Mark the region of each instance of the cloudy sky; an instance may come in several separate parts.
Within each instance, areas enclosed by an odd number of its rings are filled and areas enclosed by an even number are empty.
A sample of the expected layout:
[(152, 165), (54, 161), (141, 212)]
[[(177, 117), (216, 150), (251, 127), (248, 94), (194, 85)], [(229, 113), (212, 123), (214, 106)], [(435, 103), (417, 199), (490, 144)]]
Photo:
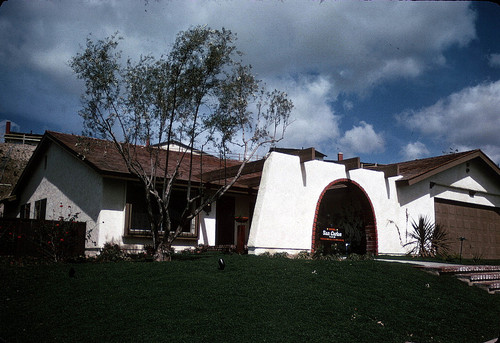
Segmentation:
[(120, 46), (124, 56), (135, 58), (143, 54), (159, 55), (167, 52), (177, 32), (199, 24), (229, 29), (238, 35), (237, 47), (245, 53), (244, 59), (254, 67), (254, 72), (271, 87), (285, 90), (294, 102), (293, 121), (281, 146), (302, 148), (313, 146), (333, 159), (340, 150), (347, 157), (361, 156), (362, 161), (388, 163), (480, 148), (496, 162), (500, 162), (500, 5), (488, 2), (373, 2), (300, 0), (184, 0), (108, 0), (9, 0), (0, 5), (0, 132), (4, 132), (5, 121), (12, 121), (14, 131), (41, 133), (47, 130), (81, 134), (82, 121), (78, 114), (83, 86), (70, 69), (68, 62), (82, 47), (90, 33), (96, 39), (107, 37), (118, 31), (124, 39)]

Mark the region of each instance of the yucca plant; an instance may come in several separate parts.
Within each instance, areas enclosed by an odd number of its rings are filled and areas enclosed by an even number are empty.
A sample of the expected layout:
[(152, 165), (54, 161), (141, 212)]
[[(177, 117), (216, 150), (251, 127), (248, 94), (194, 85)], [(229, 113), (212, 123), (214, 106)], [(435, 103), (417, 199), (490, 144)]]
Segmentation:
[(431, 247), (433, 256), (440, 255), (446, 255), (449, 251), (449, 247), (450, 241), (448, 235), (448, 233), (443, 225), (436, 223), (432, 234), (431, 243)]
[(446, 231), (442, 225), (432, 223), (429, 217), (419, 216), (418, 221), (412, 221), (412, 228), (413, 230), (410, 234), (410, 241), (403, 245), (406, 247), (409, 246), (411, 247), (409, 254), (415, 254), (424, 257), (432, 257), (438, 254), (442, 254), (447, 252), (449, 243)]

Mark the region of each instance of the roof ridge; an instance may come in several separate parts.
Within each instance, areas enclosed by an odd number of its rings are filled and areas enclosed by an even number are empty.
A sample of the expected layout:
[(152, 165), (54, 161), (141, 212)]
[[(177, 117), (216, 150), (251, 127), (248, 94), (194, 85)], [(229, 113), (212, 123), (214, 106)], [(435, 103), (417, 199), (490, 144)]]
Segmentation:
[(397, 181), (401, 184), (409, 185), (417, 182), (434, 174), (455, 166), (459, 164), (479, 157), (481, 159), (487, 163), (496, 173), (500, 174), (500, 169), (479, 149), (475, 149), (462, 152), (437, 156), (428, 158), (404, 162), (397, 164), (400, 172), (403, 178)]
[(473, 149), (475, 150), (471, 150), (460, 152), (458, 152), (440, 155), (423, 158), (405, 161), (393, 163), (394, 164), (399, 164), (416, 162), (434, 159), (446, 157), (454, 157), (458, 158), (459, 157), (458, 155), (462, 156), (480, 151), (482, 150), (478, 149)]

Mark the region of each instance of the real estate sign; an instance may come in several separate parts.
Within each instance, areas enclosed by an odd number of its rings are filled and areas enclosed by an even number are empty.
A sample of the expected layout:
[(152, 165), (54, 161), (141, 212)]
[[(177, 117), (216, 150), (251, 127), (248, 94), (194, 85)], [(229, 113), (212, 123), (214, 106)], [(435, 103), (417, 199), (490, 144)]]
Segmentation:
[(324, 228), (320, 233), (320, 240), (327, 241), (345, 242), (344, 241), (344, 232), (342, 229), (332, 228)]

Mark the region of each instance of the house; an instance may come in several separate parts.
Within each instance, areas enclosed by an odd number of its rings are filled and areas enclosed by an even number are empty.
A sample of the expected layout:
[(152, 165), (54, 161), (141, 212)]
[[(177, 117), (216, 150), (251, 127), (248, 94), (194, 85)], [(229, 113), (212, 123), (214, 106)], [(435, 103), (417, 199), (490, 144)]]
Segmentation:
[[(11, 122), (7, 121), (5, 125), (4, 143), (0, 143), (0, 202), (9, 197), (11, 192), (25, 167), (42, 136), (30, 133), (30, 134), (14, 132), (11, 131)], [(4, 213), (3, 203), (0, 203), (0, 215)]]
[[(38, 219), (56, 219), (62, 216), (66, 218), (78, 213), (78, 221), (86, 222), (90, 238), (85, 247), (89, 253), (95, 252), (107, 242), (113, 242), (127, 249), (143, 249), (144, 245), (152, 242), (149, 233), (143, 192), (136, 178), (128, 171), (124, 162), (111, 142), (97, 139), (48, 131), (45, 134), (12, 192), (10, 199), (6, 204), (5, 216)], [(240, 249), (247, 240), (249, 223), (235, 225), (235, 217), (251, 217), (256, 196), (256, 187), (259, 183), (260, 175), (250, 168), (226, 194), (215, 203), (210, 205), (189, 224), (173, 245), (180, 249), (194, 247), (200, 245), (234, 245), (239, 242)], [(223, 160), (201, 152), (193, 153), (193, 182), (197, 184), (203, 179), (208, 184), (205, 191), (209, 192), (229, 177), (234, 167), (238, 168), (241, 162), (230, 160)], [(179, 177), (172, 194), (171, 205), (171, 214), (175, 222), (176, 213), (185, 205), (185, 184), (189, 176), (188, 162), (181, 164)], [(138, 159), (145, 165), (150, 164), (149, 146), (137, 146)], [(182, 145), (170, 152), (170, 169), (182, 154)], [(161, 149), (160, 157), (164, 159), (168, 150)], [(160, 175), (164, 175), (164, 170), (157, 170)], [(255, 166), (255, 162), (249, 162), (249, 167)]]
[(249, 253), (278, 252), (297, 253), (304, 250), (312, 251), (336, 241), (337, 246), (345, 243), (335, 239), (335, 235), (343, 235), (336, 231), (338, 226), (359, 226), (361, 234), (349, 248), (352, 252), (380, 254), (404, 254), (409, 250), (405, 244), (411, 241), (412, 222), (417, 221), (419, 216), (427, 217), (431, 222), (443, 225), (448, 234), (451, 253), (458, 255), (463, 248), (463, 257), (500, 259), (500, 168), (479, 150), (465, 152), (387, 165), (367, 164), (361, 163), (359, 158), (345, 159), (340, 153), (337, 161), (330, 161), (314, 158), (314, 154), (297, 156), (274, 152), (267, 157), (263, 170), (248, 243)]
[(24, 145), (37, 146), (41, 139), (42, 135), (30, 133), (24, 133), (11, 131), (11, 122), (7, 120), (6, 124), (4, 138), (4, 142), (7, 143)]
[[(344, 159), (341, 153), (334, 161), (314, 149), (280, 149), (274, 148), (265, 159), (247, 163), (241, 178), (224, 196), (203, 211), (188, 225), (174, 244), (178, 249), (191, 248), (199, 245), (220, 246), (235, 245), (241, 248), (246, 245), (250, 254), (282, 252), (295, 253), (320, 249), (345, 249), (346, 241), (350, 252), (381, 254), (405, 254), (411, 241), (412, 222), (425, 215), (433, 223), (442, 224), (448, 232), (451, 252), (458, 255), (462, 248), (464, 257), (500, 258), (500, 168), (481, 151), (477, 150), (387, 165), (362, 163), (359, 158)], [(97, 251), (107, 242), (114, 242), (128, 249), (141, 249), (152, 241), (148, 234), (142, 191), (136, 179), (131, 175), (111, 142), (55, 132), (46, 132), (11, 195), (5, 209), (11, 216), (52, 219), (78, 212), (80, 221), (85, 221), (92, 238), (87, 243), (87, 252)], [(235, 160), (223, 160), (200, 151), (193, 154), (195, 182), (204, 181), (207, 193), (236, 173), (241, 163)], [(188, 170), (183, 164), (171, 204), (173, 213), (182, 207)], [(138, 153), (145, 164), (149, 161), (148, 146), (141, 146)], [(185, 147), (179, 144), (170, 152), (173, 161)], [(342, 242), (339, 236), (350, 237)]]

